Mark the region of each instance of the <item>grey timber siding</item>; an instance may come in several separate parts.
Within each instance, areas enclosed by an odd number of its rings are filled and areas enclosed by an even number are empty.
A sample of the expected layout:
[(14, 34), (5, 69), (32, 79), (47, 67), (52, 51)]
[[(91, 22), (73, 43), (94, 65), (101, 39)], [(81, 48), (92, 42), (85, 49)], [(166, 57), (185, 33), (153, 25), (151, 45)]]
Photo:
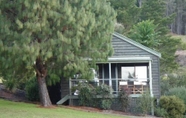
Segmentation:
[(118, 56), (127, 57), (151, 57), (152, 61), (152, 85), (153, 93), (156, 98), (159, 98), (160, 96), (160, 74), (159, 65), (160, 67), (159, 62), (159, 57), (156, 55), (152, 53), (149, 52), (151, 51), (146, 51), (145, 49), (141, 48), (140, 47), (135, 45), (132, 43), (128, 42), (124, 40), (119, 37), (115, 36), (113, 36), (112, 40), (112, 44), (114, 51), (113, 57), (114, 55), (114, 57)]

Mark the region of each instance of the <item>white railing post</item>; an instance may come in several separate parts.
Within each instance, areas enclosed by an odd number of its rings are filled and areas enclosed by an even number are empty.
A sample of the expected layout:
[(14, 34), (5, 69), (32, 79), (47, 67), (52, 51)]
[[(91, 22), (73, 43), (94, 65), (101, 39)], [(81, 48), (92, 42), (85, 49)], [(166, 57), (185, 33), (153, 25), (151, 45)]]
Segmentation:
[(116, 82), (116, 94), (118, 95), (119, 88), (118, 87), (118, 81), (119, 83), (118, 78), (118, 70), (117, 65), (116, 63), (115, 70)]
[(71, 81), (72, 83), (71, 78), (69, 78), (69, 91), (70, 97), (69, 98), (70, 100), (69, 101), (70, 103), (68, 104), (72, 105), (71, 94), (72, 96), (71, 87), (72, 89), (72, 85)]
[(112, 83), (111, 70), (111, 63), (109, 63), (109, 86), (112, 87)]
[[(153, 99), (153, 93), (152, 80), (152, 64), (150, 59), (149, 64), (149, 74), (150, 84), (149, 82), (150, 86), (149, 84), (150, 88), (150, 94)], [(151, 101), (151, 114), (154, 115), (154, 108), (153, 101)]]

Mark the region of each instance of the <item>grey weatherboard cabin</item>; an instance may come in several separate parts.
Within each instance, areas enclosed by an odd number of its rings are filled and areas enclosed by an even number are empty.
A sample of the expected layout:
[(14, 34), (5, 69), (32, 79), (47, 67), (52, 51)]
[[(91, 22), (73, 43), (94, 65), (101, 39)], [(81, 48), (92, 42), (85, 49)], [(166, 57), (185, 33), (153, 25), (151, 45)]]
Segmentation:
[[(155, 51), (132, 40), (120, 34), (115, 32), (113, 35), (112, 40), (112, 44), (114, 51), (114, 52), (113, 56), (109, 57), (107, 62), (99, 62), (97, 63), (98, 67), (98, 84), (104, 83), (112, 87), (114, 91), (113, 93), (116, 97), (121, 89), (127, 90), (130, 94), (130, 97), (134, 98), (137, 97), (147, 90), (145, 89), (148, 88), (150, 92), (151, 96), (156, 97), (154, 98), (159, 99), (160, 95), (160, 61), (161, 55), (160, 53)], [(72, 104), (71, 100), (76, 99), (77, 99), (77, 96), (70, 92), (71, 90), (73, 78), (69, 80), (62, 80), (60, 85), (61, 87), (61, 100), (58, 101), (57, 104), (62, 104), (68, 100), (69, 100), (69, 104)]]

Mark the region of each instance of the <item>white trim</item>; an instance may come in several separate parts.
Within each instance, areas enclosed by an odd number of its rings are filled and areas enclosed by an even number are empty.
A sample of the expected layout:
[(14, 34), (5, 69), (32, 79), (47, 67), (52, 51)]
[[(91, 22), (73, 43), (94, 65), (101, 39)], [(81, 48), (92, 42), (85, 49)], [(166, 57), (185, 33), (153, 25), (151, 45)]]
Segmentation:
[[(98, 59), (97, 63), (109, 63), (107, 62), (114, 63), (141, 63), (148, 62), (153, 59), (150, 58), (152, 57), (142, 57), (138, 56), (140, 57), (136, 56), (134, 57), (133, 55), (133, 57), (119, 56), (115, 56), (111, 57), (108, 57), (107, 61), (100, 61), (102, 60), (99, 61)], [(89, 61), (93, 61), (92, 60), (91, 58), (85, 58), (85, 60)]]
[(152, 70), (151, 61), (149, 61), (149, 80), (150, 78), (149, 82), (150, 81), (149, 85), (150, 87), (150, 94), (152, 98), (153, 96), (152, 83)]
[[(153, 95), (154, 97), (153, 93), (152, 80), (153, 79), (152, 76), (152, 65), (150, 64), (152, 64), (150, 60), (149, 63), (149, 74), (150, 84), (149, 82), (150, 90), (150, 94), (153, 99)], [(154, 106), (153, 108), (154, 104), (153, 106), (153, 101), (151, 101), (151, 115), (154, 115)]]
[(149, 57), (125, 57), (117, 56), (119, 57), (114, 56), (116, 57), (110, 57), (108, 58), (108, 62), (118, 62), (116, 63), (121, 62), (131, 62), (129, 61), (134, 62), (132, 61), (137, 62), (144, 62), (142, 61), (147, 62), (150, 60), (153, 60)]
[(115, 71), (116, 81), (116, 90), (117, 94), (116, 92), (117, 95), (119, 90), (118, 85), (119, 81), (118, 80), (118, 65), (116, 63), (115, 67)]
[(112, 87), (112, 83), (111, 70), (111, 63), (109, 63), (109, 86)]

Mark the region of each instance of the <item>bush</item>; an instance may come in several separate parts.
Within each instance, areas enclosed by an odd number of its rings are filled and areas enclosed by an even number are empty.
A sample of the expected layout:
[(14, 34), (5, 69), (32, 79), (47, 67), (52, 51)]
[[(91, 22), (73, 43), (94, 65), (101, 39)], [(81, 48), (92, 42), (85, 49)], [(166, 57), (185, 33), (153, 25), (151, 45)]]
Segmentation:
[[(78, 84), (79, 88), (79, 94), (78, 96), (79, 100), (79, 104), (85, 106), (98, 107), (104, 109), (110, 109), (110, 108), (112, 104), (112, 90), (109, 86), (105, 85), (101, 85), (96, 87), (96, 88), (91, 85), (87, 83), (81, 83), (79, 86)], [(98, 97), (100, 98), (95, 98)]]
[(182, 100), (175, 96), (162, 96), (160, 99), (160, 108), (162, 108), (166, 110), (167, 114), (166, 118), (167, 117), (172, 118), (182, 118), (183, 116), (183, 114), (185, 110), (185, 106), (183, 100)]
[(33, 101), (39, 101), (39, 93), (37, 81), (36, 77), (34, 77), (28, 81), (25, 86), (26, 96), (28, 100)]
[(175, 87), (179, 87), (181, 86), (186, 87), (186, 74), (182, 72), (185, 72), (185, 70), (180, 70), (179, 68), (178, 72), (175, 72), (180, 74), (169, 74), (166, 76), (162, 77), (161, 82), (161, 94), (163, 95), (168, 91), (170, 91), (168, 90)]
[(101, 85), (96, 87), (96, 96), (100, 96), (101, 98), (102, 99), (98, 99), (97, 106), (98, 107), (102, 109), (110, 109), (112, 104), (112, 92), (113, 92), (112, 88), (107, 85), (103, 84)]
[(153, 100), (154, 99), (150, 96), (150, 92), (148, 90), (146, 93), (142, 94), (143, 95), (138, 98), (137, 107), (142, 114), (142, 115), (146, 115), (146, 114), (150, 113), (151, 108), (151, 104)]
[(123, 89), (119, 92), (118, 99), (119, 103), (121, 103), (122, 110), (126, 111), (129, 104), (129, 94), (127, 94), (127, 92)]
[(93, 97), (94, 99), (95, 91), (94, 93), (95, 89), (95, 88), (90, 85), (86, 83), (81, 83), (79, 86), (79, 95), (78, 96), (79, 100), (79, 104), (83, 106), (92, 106), (94, 105), (93, 101), (94, 103)]
[(164, 117), (165, 118), (167, 115), (168, 117), (168, 115), (167, 111), (163, 108), (158, 107), (154, 109), (156, 110), (154, 111), (155, 115), (155, 116), (160, 117)]
[(173, 88), (172, 88), (167, 92), (164, 94), (170, 96), (174, 95), (179, 98), (183, 100), (186, 106), (186, 88), (184, 87), (175, 87)]
[(16, 79), (8, 79), (5, 81), (3, 81), (3, 83), (6, 87), (6, 89), (10, 91), (15, 92), (17, 85), (18, 87), (18, 81), (17, 83)]
[(110, 99), (101, 99), (101, 101), (100, 108), (105, 109), (110, 109), (112, 104), (112, 100)]

